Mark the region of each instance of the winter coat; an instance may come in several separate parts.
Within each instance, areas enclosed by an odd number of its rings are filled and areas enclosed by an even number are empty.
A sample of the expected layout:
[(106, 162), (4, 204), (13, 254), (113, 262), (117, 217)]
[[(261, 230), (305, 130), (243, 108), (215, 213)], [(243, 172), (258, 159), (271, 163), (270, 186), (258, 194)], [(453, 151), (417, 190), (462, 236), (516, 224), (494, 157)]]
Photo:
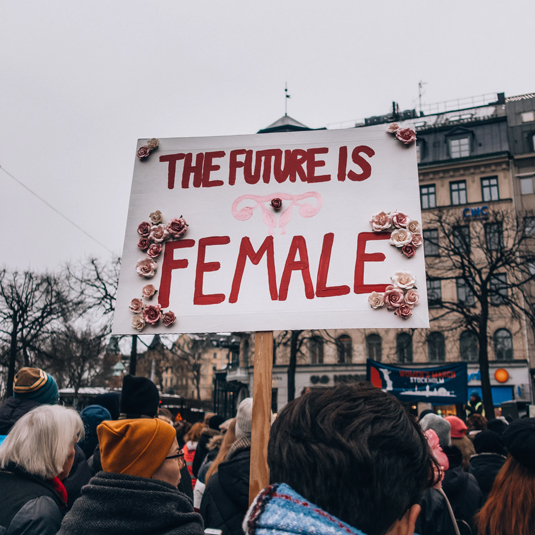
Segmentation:
[(471, 528), (474, 533), (473, 523), (473, 519), (475, 515), (481, 508), (483, 504), (483, 497), (478, 485), (477, 481), (473, 475), (463, 471), (461, 466), (462, 460), (462, 454), (458, 448), (454, 446), (442, 448), (448, 457), (449, 463), (449, 469), (445, 472), (442, 484), (443, 489), (450, 502), (452, 508), (456, 519), (465, 521)]
[(274, 484), (261, 491), (251, 506), (243, 523), (243, 529), (247, 535), (317, 535), (321, 534), (338, 535), (364, 535), (363, 532), (343, 522), (302, 497), (286, 484)]
[[(0, 535), (55, 535), (59, 529), (66, 508), (66, 504), (51, 481), (46, 481), (39, 477), (31, 475), (14, 464), (9, 464), (6, 468), (0, 471), (0, 494), (1, 498), (0, 517)], [(58, 479), (56, 485), (61, 485)]]
[(217, 473), (213, 474), (206, 485), (202, 499), (200, 510), (206, 528), (222, 529), (223, 535), (243, 535), (242, 523), (248, 508), (250, 463), (250, 442), (245, 438), (235, 442), (227, 456), (227, 460), (219, 465)]
[(424, 493), (422, 500), (420, 501), (421, 511), (416, 521), (415, 532), (420, 535), (455, 535), (455, 530), (453, 521), (450, 515), (446, 501), (441, 492), (433, 488), (429, 488)]
[(199, 442), (188, 441), (184, 447), (182, 448), (184, 453), (184, 459), (191, 478), (193, 488), (195, 485), (196, 479), (193, 474), (193, 470), (192, 468), (195, 455), (196, 448)]
[(505, 456), (495, 453), (482, 453), (473, 456), (470, 460), (469, 473), (473, 475), (477, 481), (483, 496), (483, 501), (485, 503), (491, 490), (496, 476), (503, 466), (506, 460)]
[(192, 469), (193, 477), (198, 478), (199, 471), (205, 458), (209, 451), (208, 444), (213, 437), (221, 434), (217, 430), (207, 427), (202, 430), (201, 435), (199, 441), (195, 450), (194, 458), (192, 464)]
[(40, 405), (40, 404), (32, 400), (20, 398), (16, 398), (10, 397), (0, 405), (0, 436), (6, 436), (17, 421), (28, 412)]
[(68, 494), (68, 499), (67, 504), (69, 508), (73, 505), (74, 501), (80, 497), (82, 487), (88, 483), (92, 476), (91, 472), (84, 454), (81, 448), (76, 443), (75, 448), (75, 458), (70, 472), (63, 482)]
[(58, 535), (125, 535), (146, 535), (150, 534), (167, 535), (203, 535), (204, 531), (201, 516), (193, 512), (191, 501), (170, 484), (157, 480), (115, 473), (99, 472), (83, 490), (81, 498), (77, 500), (69, 513), (65, 516)]

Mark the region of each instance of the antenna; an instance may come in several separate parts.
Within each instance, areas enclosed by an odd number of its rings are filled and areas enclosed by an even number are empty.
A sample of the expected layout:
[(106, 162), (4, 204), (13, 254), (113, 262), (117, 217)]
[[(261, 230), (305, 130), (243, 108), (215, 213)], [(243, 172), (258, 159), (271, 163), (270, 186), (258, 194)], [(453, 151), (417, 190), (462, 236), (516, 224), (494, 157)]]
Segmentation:
[(288, 94), (287, 81), (285, 84), (285, 116), (287, 116), (287, 99), (288, 99), (292, 97)]
[(426, 85), (428, 84), (420, 80), (418, 84), (418, 93), (419, 107), (420, 115), (422, 115), (422, 104), (423, 86)]

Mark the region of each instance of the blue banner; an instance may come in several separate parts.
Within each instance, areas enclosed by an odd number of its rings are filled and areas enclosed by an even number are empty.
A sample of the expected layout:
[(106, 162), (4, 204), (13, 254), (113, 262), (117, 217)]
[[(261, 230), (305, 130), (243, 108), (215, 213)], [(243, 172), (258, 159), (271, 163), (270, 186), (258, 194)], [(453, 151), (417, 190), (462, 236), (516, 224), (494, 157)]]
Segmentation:
[(375, 386), (396, 396), (400, 401), (409, 402), (425, 402), (439, 405), (466, 404), (467, 400), (467, 363), (456, 363), (443, 366), (410, 368), (386, 365), (367, 359), (367, 379)]

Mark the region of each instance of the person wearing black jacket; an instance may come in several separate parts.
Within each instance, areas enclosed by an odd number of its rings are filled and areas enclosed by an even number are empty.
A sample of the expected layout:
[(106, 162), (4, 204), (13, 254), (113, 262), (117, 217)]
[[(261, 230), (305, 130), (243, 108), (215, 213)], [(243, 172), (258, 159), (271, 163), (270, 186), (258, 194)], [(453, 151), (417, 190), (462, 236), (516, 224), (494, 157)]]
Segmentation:
[(197, 478), (201, 467), (208, 452), (208, 444), (213, 437), (220, 434), (219, 426), (224, 422), (224, 418), (215, 414), (208, 420), (208, 427), (204, 428), (201, 434), (199, 441), (195, 450), (195, 454), (192, 466), (193, 476)]

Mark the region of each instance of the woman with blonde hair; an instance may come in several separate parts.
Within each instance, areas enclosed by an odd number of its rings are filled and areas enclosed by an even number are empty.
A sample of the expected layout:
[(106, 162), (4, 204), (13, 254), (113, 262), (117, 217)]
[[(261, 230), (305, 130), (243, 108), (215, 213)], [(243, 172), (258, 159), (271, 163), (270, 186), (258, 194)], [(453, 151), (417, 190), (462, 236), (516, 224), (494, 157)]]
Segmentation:
[(12, 535), (50, 535), (58, 533), (67, 505), (67, 493), (62, 482), (68, 475), (72, 467), (75, 455), (74, 445), (84, 436), (84, 424), (76, 411), (60, 406), (41, 405), (27, 413), (17, 421), (0, 447), (0, 494), (2, 498), (2, 506), (0, 510), (0, 532)]
[(193, 474), (193, 463), (197, 446), (202, 432), (205, 427), (205, 424), (201, 422), (196, 422), (191, 428), (185, 436), (184, 439), (186, 443), (183, 449), (188, 470), (191, 477), (193, 489), (195, 487), (196, 481)]
[(476, 518), (476, 524), (479, 535), (526, 535), (535, 533), (535, 417), (513, 421), (501, 437), (509, 453), (506, 461), (496, 478), (486, 503)]

